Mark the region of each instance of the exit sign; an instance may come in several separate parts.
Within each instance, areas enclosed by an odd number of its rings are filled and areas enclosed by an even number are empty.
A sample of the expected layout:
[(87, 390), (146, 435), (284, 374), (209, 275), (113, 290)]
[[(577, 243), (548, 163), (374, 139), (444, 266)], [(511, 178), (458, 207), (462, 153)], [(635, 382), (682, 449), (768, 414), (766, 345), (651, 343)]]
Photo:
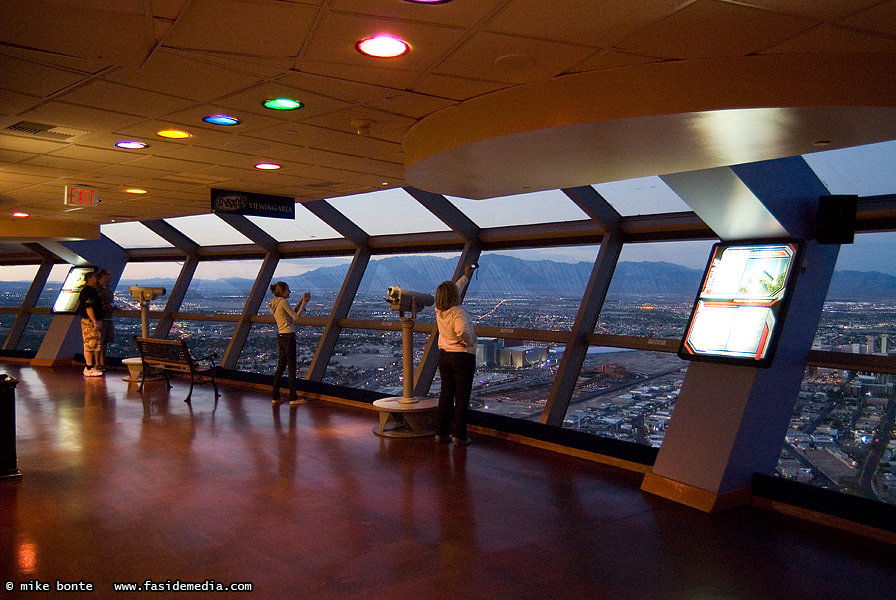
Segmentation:
[(99, 200), (95, 190), (90, 188), (79, 186), (65, 186), (65, 198), (64, 203), (65, 205), (88, 206), (98, 204)]

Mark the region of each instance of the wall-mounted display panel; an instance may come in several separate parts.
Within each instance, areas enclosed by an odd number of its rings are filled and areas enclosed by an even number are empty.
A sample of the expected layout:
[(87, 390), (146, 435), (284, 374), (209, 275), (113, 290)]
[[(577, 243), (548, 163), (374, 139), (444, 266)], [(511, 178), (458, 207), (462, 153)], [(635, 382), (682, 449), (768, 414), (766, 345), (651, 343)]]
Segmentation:
[(793, 275), (799, 257), (801, 245), (796, 242), (773, 242), (769, 243), (719, 243), (714, 245), (678, 354), (683, 359), (712, 361), (763, 367), (770, 365), (786, 313), (793, 286)]

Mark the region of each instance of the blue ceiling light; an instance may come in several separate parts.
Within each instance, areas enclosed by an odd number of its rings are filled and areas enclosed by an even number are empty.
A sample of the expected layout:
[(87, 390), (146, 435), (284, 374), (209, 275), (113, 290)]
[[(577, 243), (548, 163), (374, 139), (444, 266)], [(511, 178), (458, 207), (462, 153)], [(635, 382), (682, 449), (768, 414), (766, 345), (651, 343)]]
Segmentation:
[(215, 114), (203, 117), (202, 121), (212, 124), (226, 126), (232, 126), (240, 124), (240, 120), (234, 117), (224, 114)]

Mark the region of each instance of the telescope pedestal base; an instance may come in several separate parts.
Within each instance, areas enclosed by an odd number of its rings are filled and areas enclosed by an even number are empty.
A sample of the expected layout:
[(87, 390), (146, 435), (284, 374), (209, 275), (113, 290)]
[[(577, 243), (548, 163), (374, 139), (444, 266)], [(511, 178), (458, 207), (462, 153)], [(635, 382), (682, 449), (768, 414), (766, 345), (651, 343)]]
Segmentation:
[(430, 436), (435, 433), (433, 420), (438, 403), (437, 398), (415, 398), (415, 402), (402, 401), (403, 397), (392, 397), (376, 400), (373, 404), (380, 412), (380, 424), (372, 430), (375, 434), (383, 437), (400, 438), (406, 438)]
[[(128, 377), (123, 379), (123, 381), (130, 382), (140, 382), (143, 378), (143, 368), (142, 359), (138, 357), (134, 358), (130, 358), (122, 359), (122, 364), (128, 369), (129, 373)], [(151, 375), (146, 378), (146, 381), (152, 381), (164, 379), (163, 377), (156, 375)]]

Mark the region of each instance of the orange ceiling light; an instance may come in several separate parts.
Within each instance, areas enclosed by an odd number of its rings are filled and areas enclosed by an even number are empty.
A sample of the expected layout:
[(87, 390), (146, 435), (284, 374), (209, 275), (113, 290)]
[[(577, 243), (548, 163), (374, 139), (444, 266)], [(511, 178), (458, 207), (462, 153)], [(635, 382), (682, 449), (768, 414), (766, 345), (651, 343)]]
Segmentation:
[(161, 137), (171, 139), (184, 139), (192, 137), (190, 133), (185, 131), (172, 129), (165, 130), (161, 130), (155, 133)]
[(409, 52), (410, 48), (408, 43), (394, 36), (386, 34), (379, 34), (372, 37), (363, 39), (357, 43), (356, 47), (359, 52), (367, 56), (378, 58), (393, 58), (401, 56)]

